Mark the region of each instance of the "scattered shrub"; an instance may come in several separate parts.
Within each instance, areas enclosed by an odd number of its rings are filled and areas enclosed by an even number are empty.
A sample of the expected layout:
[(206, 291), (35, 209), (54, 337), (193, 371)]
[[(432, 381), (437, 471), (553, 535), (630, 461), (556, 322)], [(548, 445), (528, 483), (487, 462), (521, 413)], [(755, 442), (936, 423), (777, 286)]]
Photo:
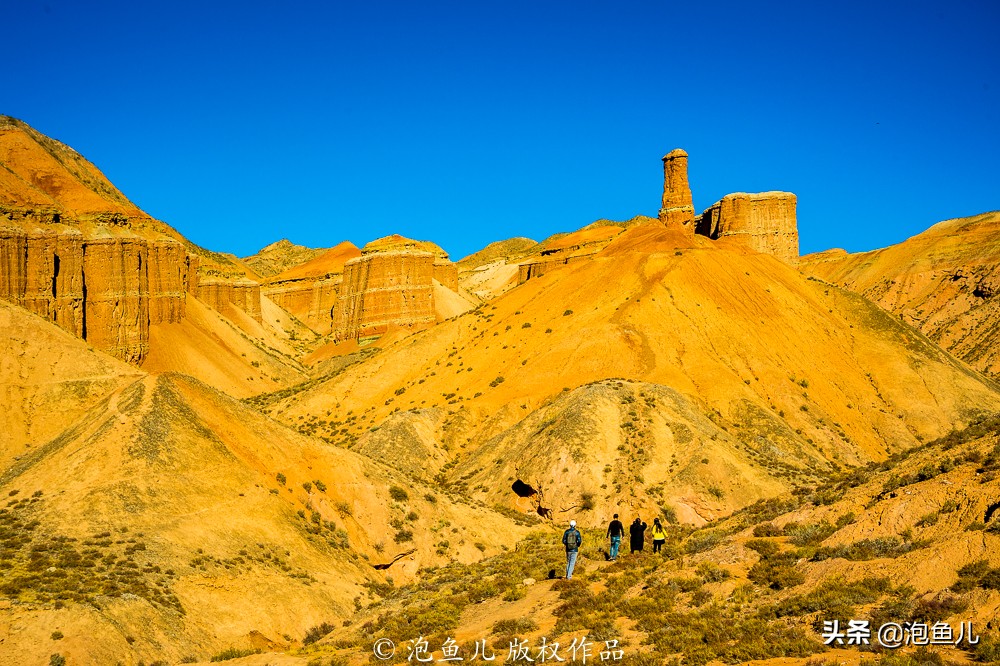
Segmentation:
[(261, 649), (242, 649), (231, 647), (211, 657), (209, 662), (218, 662), (230, 660), (261, 653)]
[(327, 622), (323, 622), (322, 624), (312, 627), (307, 631), (303, 640), (303, 645), (309, 645), (316, 642), (324, 637), (334, 630), (335, 627)]
[(772, 537), (783, 536), (783, 532), (782, 529), (769, 522), (765, 522), (755, 526), (753, 532), (753, 537)]

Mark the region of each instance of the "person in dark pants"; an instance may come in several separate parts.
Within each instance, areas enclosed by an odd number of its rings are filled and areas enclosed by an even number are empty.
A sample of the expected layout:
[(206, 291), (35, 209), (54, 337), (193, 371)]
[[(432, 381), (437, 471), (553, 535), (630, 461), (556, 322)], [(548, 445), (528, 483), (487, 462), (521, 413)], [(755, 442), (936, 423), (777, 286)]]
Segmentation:
[(659, 518), (654, 518), (654, 524), (651, 532), (653, 540), (653, 553), (660, 553), (666, 539), (666, 532), (664, 528), (661, 524)]
[(619, 520), (618, 514), (616, 513), (607, 530), (607, 535), (610, 539), (609, 557), (610, 561), (616, 561), (622, 539), (624, 535), (624, 529), (623, 525)]
[(630, 526), (629, 530), (630, 536), (630, 544), (631, 552), (633, 553), (642, 551), (644, 544), (644, 533), (648, 526), (638, 516)]
[(566, 549), (567, 558), (566, 573), (566, 580), (572, 579), (572, 575), (578, 555), (579, 549), (582, 543), (582, 535), (576, 528), (576, 521), (571, 519), (569, 529), (565, 530), (562, 541)]

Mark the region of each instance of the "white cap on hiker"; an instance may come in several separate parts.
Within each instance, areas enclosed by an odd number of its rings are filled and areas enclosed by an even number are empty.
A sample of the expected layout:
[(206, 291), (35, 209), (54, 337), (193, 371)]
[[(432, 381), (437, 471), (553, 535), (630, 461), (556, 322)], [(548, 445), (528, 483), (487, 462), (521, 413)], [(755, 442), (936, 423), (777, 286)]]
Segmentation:
[(575, 520), (571, 520), (570, 523), (570, 527), (574, 527), (576, 526), (576, 522)]

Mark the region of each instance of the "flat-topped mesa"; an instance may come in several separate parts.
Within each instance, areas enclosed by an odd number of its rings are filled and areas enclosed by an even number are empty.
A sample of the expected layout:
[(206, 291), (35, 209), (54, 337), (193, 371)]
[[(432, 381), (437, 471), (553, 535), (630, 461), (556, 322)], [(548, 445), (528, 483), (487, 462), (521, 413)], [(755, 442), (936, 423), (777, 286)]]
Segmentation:
[(697, 233), (713, 239), (730, 238), (758, 252), (774, 255), (787, 263), (795, 263), (799, 256), (799, 251), (796, 214), (796, 195), (786, 192), (765, 192), (761, 193), (735, 193), (727, 195), (706, 210), (698, 220)]
[(664, 181), (662, 204), (659, 214), (660, 221), (666, 225), (674, 225), (682, 227), (690, 233), (694, 235), (695, 219), (693, 201), (687, 173), (687, 165), (688, 155), (683, 149), (674, 149), (663, 157)]
[(335, 340), (340, 341), (381, 335), (391, 326), (414, 329), (430, 325), (436, 321), (434, 290), (435, 280), (451, 290), (457, 290), (457, 267), (449, 261), (447, 253), (433, 243), (411, 240), (394, 234), (369, 243), (361, 251), (361, 256), (348, 260), (344, 265), (344, 272), (333, 316), (333, 334)]
[(441, 247), (429, 241), (420, 241), (406, 238), (397, 234), (393, 234), (368, 243), (362, 250), (362, 255), (368, 254), (392, 252), (427, 252), (433, 255), (433, 278), (452, 291), (458, 291), (458, 270), (456, 265), (450, 261), (449, 256)]

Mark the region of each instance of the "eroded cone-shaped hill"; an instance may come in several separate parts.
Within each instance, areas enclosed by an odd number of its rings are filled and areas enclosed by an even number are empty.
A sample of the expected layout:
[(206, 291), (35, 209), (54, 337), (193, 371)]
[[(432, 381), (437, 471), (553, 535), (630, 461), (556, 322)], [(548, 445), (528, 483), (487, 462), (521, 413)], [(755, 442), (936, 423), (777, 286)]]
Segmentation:
[(285, 238), (263, 248), (254, 255), (242, 258), (243, 263), (252, 268), (256, 274), (264, 278), (271, 277), (316, 258), (328, 251), (326, 248), (310, 248), (294, 244)]
[(851, 254), (835, 250), (802, 257), (801, 266), (803, 271), (861, 294), (898, 315), (976, 369), (995, 376), (1000, 374), (1000, 212), (990, 212), (982, 215), (945, 221), (897, 245), (865, 253)]
[[(654, 224), (629, 228), (593, 257), (530, 280), (479, 310), (391, 345), (381, 353), (271, 408), (289, 423), (304, 421), (313, 432), (391, 462), (408, 455), (393, 449), (391, 436), (378, 448), (379, 430), (420, 419), (430, 472), (490, 502), (507, 502), (527, 510), (531, 505), (511, 493), (510, 484), (518, 477), (544, 485), (548, 509), (579, 506), (583, 492), (598, 509), (626, 502), (638, 506), (680, 504), (707, 520), (775, 487), (761, 480), (766, 477), (786, 486), (828, 466), (875, 459), (940, 435), (976, 414), (1000, 410), (998, 389), (916, 332), (861, 297), (807, 278), (777, 259), (755, 253), (725, 239), (714, 242)], [(615, 410), (607, 399), (589, 415), (596, 425), (573, 439), (557, 433), (576, 420), (569, 402), (560, 413), (557, 397), (611, 378), (622, 390)], [(729, 452), (713, 456), (721, 440)], [(582, 393), (571, 402), (591, 399)]]
[(447, 560), (472, 561), (498, 551), (501, 543), (524, 530), (492, 511), (455, 503), (435, 489), (418, 485), (380, 463), (299, 435), (195, 380), (178, 375), (141, 378), (116, 391), (54, 439), (27, 452), (0, 475), (0, 490), (8, 500), (1, 516), (5, 545), (1, 593), (9, 603), (2, 622), (22, 628), (0, 645), (0, 663), (43, 661), (51, 651), (49, 634), (57, 627), (67, 638), (58, 648), (68, 659), (107, 664), (123, 658), (178, 661), (192, 654), (204, 660), (230, 646), (288, 646), (287, 635), (299, 640), (311, 626), (350, 617), (355, 604), (371, 599), (362, 583), (412, 579), (418, 568)]

